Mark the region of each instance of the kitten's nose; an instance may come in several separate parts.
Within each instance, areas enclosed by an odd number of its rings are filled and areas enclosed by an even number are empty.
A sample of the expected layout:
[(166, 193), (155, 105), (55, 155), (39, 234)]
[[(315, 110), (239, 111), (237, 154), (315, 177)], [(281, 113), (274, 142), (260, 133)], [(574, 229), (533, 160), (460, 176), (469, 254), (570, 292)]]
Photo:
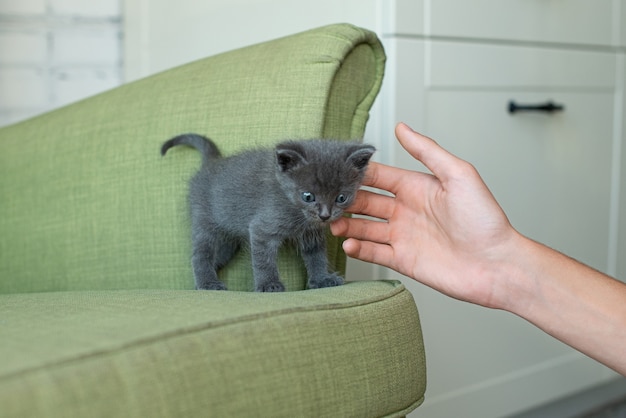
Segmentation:
[(318, 215), (320, 219), (324, 222), (331, 218), (330, 210), (325, 206), (323, 206), (319, 212)]

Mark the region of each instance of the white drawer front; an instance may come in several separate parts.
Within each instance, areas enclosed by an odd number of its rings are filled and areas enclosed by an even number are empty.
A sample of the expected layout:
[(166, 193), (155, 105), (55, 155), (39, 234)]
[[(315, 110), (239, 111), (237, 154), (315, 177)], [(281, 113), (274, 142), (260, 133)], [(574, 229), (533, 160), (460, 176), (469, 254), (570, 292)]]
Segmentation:
[(536, 48), (521, 46), (509, 46), (465, 43), (441, 41), (432, 41), (427, 44), (425, 60), (428, 64), (427, 83), (433, 87), (488, 87), (493, 88), (510, 87), (582, 88), (613, 88), (615, 84), (616, 56), (608, 52), (595, 52), (565, 49)]
[(533, 42), (546, 42), (585, 45), (618, 45), (623, 39), (618, 39), (620, 20), (619, 15), (626, 6), (624, 0), (562, 0), (558, 1), (536, 0), (393, 0), (388, 6), (388, 32), (393, 33), (411, 35), (424, 35)]

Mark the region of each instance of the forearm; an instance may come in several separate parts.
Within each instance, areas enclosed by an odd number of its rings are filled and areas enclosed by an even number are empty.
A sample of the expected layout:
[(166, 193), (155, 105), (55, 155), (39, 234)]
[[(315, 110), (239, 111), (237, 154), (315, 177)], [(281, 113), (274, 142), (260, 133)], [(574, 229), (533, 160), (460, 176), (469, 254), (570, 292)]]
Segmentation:
[(626, 285), (541, 244), (520, 236), (519, 241), (519, 256), (510, 261), (510, 276), (504, 282), (509, 288), (500, 293), (506, 297), (501, 298), (501, 308), (517, 314), (556, 338), (621, 373), (626, 376)]

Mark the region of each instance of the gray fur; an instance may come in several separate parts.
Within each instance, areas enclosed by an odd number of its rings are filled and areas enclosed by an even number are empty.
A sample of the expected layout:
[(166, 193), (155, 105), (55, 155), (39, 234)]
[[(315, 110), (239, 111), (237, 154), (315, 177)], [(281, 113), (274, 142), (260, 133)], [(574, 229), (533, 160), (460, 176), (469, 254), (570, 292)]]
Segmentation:
[(217, 271), (229, 262), (241, 245), (249, 244), (251, 252), (255, 290), (263, 292), (283, 291), (284, 287), (279, 277), (276, 261), (279, 247), (286, 241), (294, 242), (299, 248), (307, 270), (309, 289), (341, 285), (344, 279), (336, 273), (329, 272), (326, 251), (325, 229), (329, 223), (341, 217), (345, 208), (351, 204), (363, 178), (369, 160), (376, 148), (359, 143), (322, 140), (288, 141), (279, 144), (273, 149), (258, 149), (223, 158), (214, 143), (207, 138), (194, 134), (187, 134), (173, 138), (162, 145), (162, 156), (174, 145), (187, 145), (197, 149), (203, 154), (203, 165), (190, 182), (190, 195), (193, 251), (192, 262), (197, 289), (226, 290), (225, 285), (218, 279)]

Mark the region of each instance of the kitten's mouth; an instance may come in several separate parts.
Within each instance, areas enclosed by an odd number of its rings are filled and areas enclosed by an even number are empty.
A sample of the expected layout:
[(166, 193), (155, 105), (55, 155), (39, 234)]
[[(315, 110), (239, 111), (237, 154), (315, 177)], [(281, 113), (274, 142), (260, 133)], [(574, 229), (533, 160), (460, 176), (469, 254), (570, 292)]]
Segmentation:
[(318, 215), (310, 216), (309, 214), (308, 218), (308, 222), (312, 225), (314, 225), (322, 227), (326, 226), (333, 222), (335, 220), (328, 217), (321, 217)]
[(319, 216), (315, 219), (316, 223), (318, 223), (324, 226), (329, 225), (341, 217), (341, 215), (337, 216), (321, 216), (317, 215)]

